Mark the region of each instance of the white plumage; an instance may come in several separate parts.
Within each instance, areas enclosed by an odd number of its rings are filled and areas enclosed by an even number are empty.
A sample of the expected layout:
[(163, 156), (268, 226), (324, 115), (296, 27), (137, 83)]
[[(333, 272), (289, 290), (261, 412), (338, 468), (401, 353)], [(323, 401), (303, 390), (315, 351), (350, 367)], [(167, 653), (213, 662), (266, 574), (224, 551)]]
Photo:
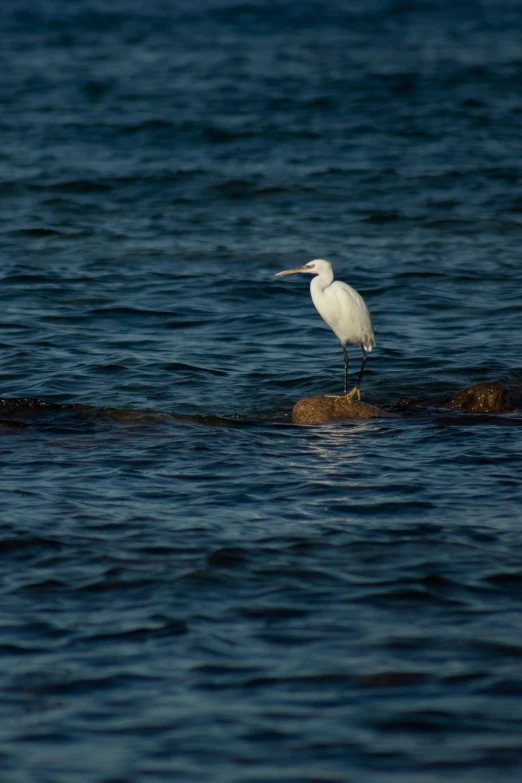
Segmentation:
[(360, 400), (360, 384), (368, 352), (375, 346), (374, 332), (370, 315), (364, 300), (357, 291), (344, 282), (335, 280), (331, 264), (323, 259), (316, 259), (300, 267), (280, 272), (275, 276), (283, 276), (295, 273), (306, 273), (314, 276), (310, 284), (310, 291), (313, 302), (318, 312), (340, 341), (343, 348), (345, 365), (344, 394), (347, 395), (348, 357), (346, 350), (346, 342), (361, 346), (363, 355), (361, 367), (355, 387), (348, 396), (352, 398), (356, 393)]

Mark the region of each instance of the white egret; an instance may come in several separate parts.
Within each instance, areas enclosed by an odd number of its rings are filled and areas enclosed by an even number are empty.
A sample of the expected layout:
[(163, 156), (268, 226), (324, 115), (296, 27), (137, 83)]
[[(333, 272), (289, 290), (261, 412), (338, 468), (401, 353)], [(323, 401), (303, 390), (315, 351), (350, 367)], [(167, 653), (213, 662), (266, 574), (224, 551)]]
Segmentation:
[[(324, 259), (316, 259), (303, 266), (279, 272), (275, 276), (283, 276), (296, 273), (302, 273), (314, 275), (310, 285), (311, 298), (318, 312), (340, 341), (343, 349), (345, 370), (344, 379), (344, 394), (351, 400), (355, 394), (360, 400), (360, 384), (368, 352), (375, 346), (375, 341), (371, 318), (367, 307), (361, 295), (347, 284), (341, 281), (335, 280), (331, 264)], [(346, 341), (360, 346), (363, 354), (361, 367), (356, 384), (348, 395), (348, 355), (346, 349)]]

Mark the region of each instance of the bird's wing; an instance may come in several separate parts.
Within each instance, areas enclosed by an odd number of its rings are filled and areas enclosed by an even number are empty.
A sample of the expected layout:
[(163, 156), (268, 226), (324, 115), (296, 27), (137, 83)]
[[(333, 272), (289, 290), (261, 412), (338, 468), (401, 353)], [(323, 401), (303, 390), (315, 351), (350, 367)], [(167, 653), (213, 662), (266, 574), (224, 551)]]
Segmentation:
[(365, 350), (370, 351), (375, 344), (372, 322), (368, 309), (363, 299), (357, 291), (347, 284), (341, 281), (334, 281), (329, 290), (335, 302), (335, 325), (329, 324), (341, 341), (348, 341), (354, 344), (362, 346)]

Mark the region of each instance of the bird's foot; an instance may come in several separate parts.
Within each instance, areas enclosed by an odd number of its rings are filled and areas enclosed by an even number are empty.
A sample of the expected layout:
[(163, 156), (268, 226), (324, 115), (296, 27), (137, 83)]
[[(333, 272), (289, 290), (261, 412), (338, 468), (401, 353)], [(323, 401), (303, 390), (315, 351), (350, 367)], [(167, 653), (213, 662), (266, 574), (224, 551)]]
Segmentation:
[(354, 396), (357, 396), (357, 398), (360, 402), (360, 390), (359, 386), (355, 386), (350, 392), (345, 395), (345, 397), (351, 401), (353, 400)]
[(360, 390), (358, 386), (355, 386), (351, 391), (351, 392), (340, 395), (325, 395), (325, 397), (336, 399), (347, 399), (352, 402), (354, 396), (357, 396), (357, 399), (360, 400)]

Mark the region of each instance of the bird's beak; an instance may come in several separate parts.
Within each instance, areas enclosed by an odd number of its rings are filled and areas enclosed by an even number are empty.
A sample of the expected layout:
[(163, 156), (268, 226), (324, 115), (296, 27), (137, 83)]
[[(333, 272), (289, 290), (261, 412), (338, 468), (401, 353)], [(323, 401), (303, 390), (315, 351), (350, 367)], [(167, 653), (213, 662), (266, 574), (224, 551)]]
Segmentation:
[(299, 267), (279, 272), (274, 276), (284, 276), (296, 273), (304, 273), (308, 272), (310, 267), (308, 265), (304, 265), (304, 266)]

